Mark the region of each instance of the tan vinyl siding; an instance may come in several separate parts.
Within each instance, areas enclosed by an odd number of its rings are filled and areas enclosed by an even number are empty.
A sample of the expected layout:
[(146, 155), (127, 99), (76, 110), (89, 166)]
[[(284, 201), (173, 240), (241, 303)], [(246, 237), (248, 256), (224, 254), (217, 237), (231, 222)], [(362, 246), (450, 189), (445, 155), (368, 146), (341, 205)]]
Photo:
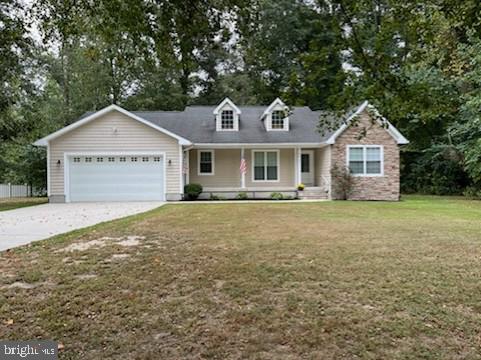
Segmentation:
[[(259, 188), (272, 187), (295, 187), (295, 182), (294, 149), (280, 149), (279, 154), (280, 158), (279, 181), (275, 182), (262, 182), (252, 181), (252, 172), (253, 154), (252, 149), (247, 149), (245, 154), (247, 163), (246, 184), (247, 187)], [(254, 149), (261, 151), (269, 151), (266, 149)], [(274, 148), (271, 150), (275, 150)]]
[[(241, 185), (240, 164), (241, 149), (214, 149), (214, 175), (198, 175), (198, 149), (191, 149), (189, 160), (190, 164), (189, 183), (200, 183), (204, 188), (236, 188), (240, 189)], [(280, 178), (278, 182), (252, 182), (252, 148), (245, 148), (245, 157), (247, 165), (247, 172), (245, 176), (245, 182), (246, 188), (252, 189), (273, 188), (291, 188), (295, 187), (294, 180), (295, 176), (294, 157), (294, 149), (279, 149), (280, 162), (280, 168), (279, 170)], [(254, 149), (256, 150), (265, 151), (264, 149)], [(270, 150), (278, 150), (274, 148)]]
[(329, 191), (330, 187), (331, 175), (330, 171), (331, 167), (331, 146), (326, 146), (321, 148), (316, 151), (316, 186), (320, 187), (324, 190)]
[(198, 175), (198, 149), (191, 149), (190, 154), (189, 163), (190, 167), (189, 182), (201, 184), (204, 187), (240, 187), (240, 149), (218, 149), (212, 150), (214, 154), (214, 175)]
[[(131, 118), (117, 111), (112, 111), (55, 139), (50, 142), (50, 195), (64, 195), (64, 152), (129, 152), (149, 151), (166, 153), (166, 185), (167, 193), (180, 194), (180, 186), (179, 145), (177, 140)], [(56, 164), (60, 159), (60, 165)], [(167, 163), (170, 159), (171, 164)]]

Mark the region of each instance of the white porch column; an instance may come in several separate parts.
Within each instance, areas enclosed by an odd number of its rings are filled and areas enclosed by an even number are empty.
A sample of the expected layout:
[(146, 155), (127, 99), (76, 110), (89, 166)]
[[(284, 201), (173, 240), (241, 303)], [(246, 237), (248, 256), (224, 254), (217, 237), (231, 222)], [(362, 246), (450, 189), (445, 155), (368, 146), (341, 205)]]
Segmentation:
[(294, 166), (294, 187), (297, 187), (298, 183), (298, 179), (297, 162), (297, 153), (298, 149), (296, 148), (294, 148), (294, 160), (293, 158)]
[(302, 182), (301, 168), (301, 156), (302, 152), (301, 148), (297, 148), (296, 151), (297, 149), (296, 164), (297, 162), (296, 171), (297, 174), (296, 179), (296, 186)]
[[(242, 172), (241, 175), (241, 187), (243, 190), (246, 186), (245, 185), (245, 172)], [(241, 149), (240, 161), (242, 161), (243, 158), (245, 162), (245, 150), (246, 149), (242, 148)]]
[(185, 167), (186, 171), (185, 178), (186, 184), (189, 184), (190, 180), (190, 149), (187, 149), (185, 153), (186, 157), (185, 160), (186, 162)]
[[(184, 193), (185, 180), (184, 171), (185, 152), (181, 144), (179, 144), (179, 165), (178, 163), (180, 176), (179, 179), (180, 180), (179, 187), (179, 191), (182, 197)], [(165, 165), (166, 158), (163, 159)], [(164, 183), (165, 183), (166, 179), (163, 179)]]

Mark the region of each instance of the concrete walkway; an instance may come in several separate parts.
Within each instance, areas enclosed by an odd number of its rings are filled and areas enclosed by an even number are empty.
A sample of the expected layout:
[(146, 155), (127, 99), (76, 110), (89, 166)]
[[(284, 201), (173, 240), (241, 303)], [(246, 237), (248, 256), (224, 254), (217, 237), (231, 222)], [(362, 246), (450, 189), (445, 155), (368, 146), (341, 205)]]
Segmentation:
[(166, 204), (162, 202), (113, 202), (111, 203), (80, 203), (58, 204), (47, 204), (28, 207), (5, 211), (0, 212), (0, 251), (27, 244), (31, 242), (48, 238), (53, 236), (100, 223), (148, 211)]

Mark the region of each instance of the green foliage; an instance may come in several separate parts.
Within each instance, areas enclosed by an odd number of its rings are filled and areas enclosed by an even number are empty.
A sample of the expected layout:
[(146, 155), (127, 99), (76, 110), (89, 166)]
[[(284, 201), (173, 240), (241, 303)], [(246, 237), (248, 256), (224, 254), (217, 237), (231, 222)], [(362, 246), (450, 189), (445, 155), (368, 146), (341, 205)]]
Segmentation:
[(236, 195), (236, 199), (239, 200), (248, 200), (248, 196), (246, 192), (240, 192)]
[(438, 194), (436, 195), (446, 194), (453, 195), (462, 193), (464, 188), (469, 184), (469, 179), (468, 174), (463, 170), (462, 154), (456, 150), (453, 146), (438, 145), (421, 152), (414, 152), (405, 154), (404, 158), (409, 168), (402, 170), (405, 174), (401, 186), (402, 192), (411, 193)]
[(471, 143), (472, 146), (466, 149), (464, 155), (465, 153), (465, 159), (464, 166), (465, 164), (465, 169), (468, 173), (473, 181), (473, 183), (481, 185), (481, 137)]
[[(0, 180), (45, 184), (44, 153), (29, 146), (33, 141), (75, 120), (87, 111), (95, 111), (111, 103), (117, 103), (133, 110), (182, 110), (186, 104), (214, 104), (229, 96), (238, 104), (268, 104), (279, 95), (289, 106), (303, 105), (337, 114), (320, 116), (332, 128), (339, 127), (347, 108), (367, 99), (411, 141), (402, 150), (402, 191), (444, 194), (461, 193), (466, 187), (481, 188), (481, 30), (479, 1), (467, 0), (459, 3), (448, 0), (417, 2), (398, 2), (387, 0), (324, 1), (260, 0), (209, 0), (198, 2), (175, 0), (152, 2), (133, 0), (98, 0), (94, 6), (84, 1), (38, 0), (28, 4), (15, 0), (0, 0), (0, 151)], [(28, 32), (30, 21), (38, 25), (42, 36), (40, 40), (29, 39)]]
[(476, 187), (468, 187), (463, 191), (463, 195), (466, 197), (474, 199), (481, 199), (481, 189)]
[[(474, 2), (470, 1), (454, 7), (452, 1), (441, 1), (442, 5), (429, 1), (420, 6), (416, 3), (359, 0), (348, 2), (335, 0), (333, 8), (341, 26), (349, 28), (349, 34), (345, 38), (345, 48), (352, 49), (344, 56), (351, 68), (348, 72), (349, 80), (334, 109), (343, 108), (337, 114), (343, 113), (349, 104), (368, 99), (410, 140), (410, 144), (402, 149), (402, 190), (441, 194), (461, 193), (466, 185), (479, 183), (481, 171), (478, 140), (481, 135), (479, 123), (479, 112), (481, 101), (479, 96), (481, 55), (481, 47), (479, 37), (479, 24), (474, 23), (471, 15), (467, 16), (465, 10), (476, 14)], [(332, 128), (338, 127), (342, 119), (329, 124)], [(331, 120), (323, 118), (325, 124)]]
[(0, 183), (27, 184), (39, 189), (46, 189), (46, 152), (44, 148), (38, 148), (23, 142), (8, 142), (0, 145), (0, 168), (4, 168), (0, 173)]
[(284, 195), (282, 193), (278, 192), (274, 192), (270, 194), (270, 198), (273, 200), (282, 200), (284, 199)]
[(20, 117), (16, 116), (19, 104), (25, 92), (29, 92), (31, 84), (27, 77), (27, 70), (25, 60), (29, 55), (30, 46), (30, 42), (26, 35), (26, 25), (21, 16), (23, 6), (20, 1), (12, 0), (0, 0), (0, 99), (0, 142), (6, 141), (15, 136), (17, 132), (21, 131), (25, 123)]
[(464, 156), (464, 169), (469, 176), (473, 184), (477, 187), (481, 187), (481, 117), (480, 113), (481, 105), (481, 94), (479, 91), (481, 84), (481, 39), (475, 35), (474, 31), (468, 31), (466, 43), (458, 45), (457, 50), (458, 61), (462, 68), (456, 74), (455, 78), (461, 91), (461, 101), (458, 120), (454, 122), (449, 130), (450, 135), (459, 150)]
[(294, 197), (289, 195), (285, 195), (279, 192), (274, 192), (270, 194), (270, 198), (273, 200), (291, 200), (295, 199)]
[(193, 183), (191, 183), (184, 186), (184, 193), (187, 197), (188, 200), (196, 200), (202, 192), (203, 190), (202, 186), (199, 184)]
[(222, 196), (218, 195), (215, 195), (211, 193), (209, 200), (215, 201), (226, 200), (226, 198)]
[(331, 168), (332, 188), (333, 194), (333, 198), (343, 200), (347, 200), (351, 194), (354, 180), (352, 175), (349, 169), (341, 167), (335, 165)]
[(323, 108), (330, 104), (341, 91), (345, 78), (342, 68), (342, 60), (340, 55), (342, 32), (327, 4), (320, 2), (317, 8), (303, 1), (282, 0), (280, 1), (268, 1), (252, 2), (251, 11), (242, 13), (239, 19), (242, 49), (244, 53), (245, 71), (259, 103), (269, 103), (279, 96), (291, 105), (308, 105), (315, 109)]

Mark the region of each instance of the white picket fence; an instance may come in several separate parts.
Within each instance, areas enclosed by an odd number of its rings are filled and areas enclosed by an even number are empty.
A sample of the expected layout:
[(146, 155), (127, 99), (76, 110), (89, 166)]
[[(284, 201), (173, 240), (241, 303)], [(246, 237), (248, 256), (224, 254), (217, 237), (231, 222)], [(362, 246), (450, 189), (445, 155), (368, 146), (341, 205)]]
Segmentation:
[(35, 188), (32, 190), (30, 186), (26, 185), (4, 184), (0, 184), (0, 198), (8, 198), (25, 197), (36, 196), (43, 192)]

